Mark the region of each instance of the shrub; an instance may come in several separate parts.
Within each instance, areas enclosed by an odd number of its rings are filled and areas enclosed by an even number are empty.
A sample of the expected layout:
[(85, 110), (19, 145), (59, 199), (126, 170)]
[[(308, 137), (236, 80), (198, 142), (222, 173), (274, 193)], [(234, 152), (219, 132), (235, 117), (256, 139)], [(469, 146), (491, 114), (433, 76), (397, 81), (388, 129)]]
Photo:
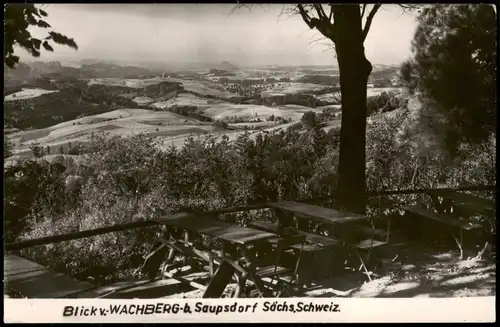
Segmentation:
[(34, 157), (37, 158), (41, 158), (44, 154), (43, 147), (37, 142), (33, 142), (29, 147), (32, 152)]
[(226, 129), (228, 126), (229, 125), (225, 122), (221, 121), (216, 121), (211, 124), (215, 127), (222, 128)]

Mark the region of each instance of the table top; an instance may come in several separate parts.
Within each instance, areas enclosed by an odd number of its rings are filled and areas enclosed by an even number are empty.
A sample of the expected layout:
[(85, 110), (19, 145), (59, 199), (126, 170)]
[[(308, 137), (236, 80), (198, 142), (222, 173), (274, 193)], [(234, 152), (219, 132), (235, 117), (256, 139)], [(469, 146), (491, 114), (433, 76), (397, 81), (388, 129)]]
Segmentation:
[(466, 206), (470, 208), (473, 208), (481, 212), (486, 211), (492, 212), (496, 210), (496, 205), (495, 201), (487, 199), (456, 191), (452, 190), (431, 190), (427, 192), (431, 195), (442, 197), (452, 201), (457, 204)]
[(312, 220), (323, 223), (332, 224), (341, 224), (354, 221), (364, 220), (370, 218), (367, 216), (353, 213), (345, 212), (333, 209), (321, 207), (319, 206), (301, 203), (293, 201), (282, 201), (275, 203), (270, 203), (269, 206), (271, 208), (282, 210), (309, 217)]
[(200, 234), (220, 239), (234, 243), (244, 245), (250, 244), (276, 237), (276, 234), (271, 233), (252, 228), (244, 227), (232, 224), (206, 216), (202, 214), (181, 212), (170, 216), (165, 216), (161, 218), (161, 223), (170, 226), (196, 232)]

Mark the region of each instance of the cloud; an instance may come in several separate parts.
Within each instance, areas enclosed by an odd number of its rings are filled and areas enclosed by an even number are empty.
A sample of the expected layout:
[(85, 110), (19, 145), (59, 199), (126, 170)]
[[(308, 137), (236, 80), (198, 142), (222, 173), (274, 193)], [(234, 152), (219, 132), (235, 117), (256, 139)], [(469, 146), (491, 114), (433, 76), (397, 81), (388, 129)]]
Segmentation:
[[(49, 15), (48, 20), (55, 30), (74, 38), (80, 47), (77, 53), (69, 48), (57, 46), (54, 53), (43, 52), (41, 60), (52, 60), (93, 58), (107, 60), (130, 60), (186, 62), (218, 62), (224, 60), (231, 60), (241, 65), (262, 63), (271, 64), (336, 64), (332, 50), (319, 42), (313, 46), (310, 42), (321, 37), (318, 33), (307, 28), (300, 17), (278, 18), (283, 5), (270, 5), (256, 6), (251, 10), (242, 9), (231, 14), (234, 5), (224, 4), (52, 4), (44, 6)], [(385, 9), (379, 11), (374, 21), (365, 45), (367, 56), (374, 63), (397, 63), (405, 59), (409, 54), (410, 44), (416, 24), (412, 16), (404, 15), (393, 5), (384, 5)], [(25, 54), (21, 58), (26, 59), (29, 55)]]

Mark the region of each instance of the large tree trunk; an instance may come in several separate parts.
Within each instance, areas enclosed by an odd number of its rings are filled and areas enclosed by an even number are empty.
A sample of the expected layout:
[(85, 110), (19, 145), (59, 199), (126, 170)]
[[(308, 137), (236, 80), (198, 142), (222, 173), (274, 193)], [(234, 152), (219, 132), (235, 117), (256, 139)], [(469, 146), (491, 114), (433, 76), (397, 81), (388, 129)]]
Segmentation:
[(339, 175), (337, 204), (344, 210), (364, 214), (366, 210), (365, 179), (365, 147), (367, 107), (367, 82), (373, 66), (365, 57), (363, 33), (359, 5), (339, 5), (334, 7), (334, 14), (336, 31), (335, 36), (335, 43), (340, 75), (342, 114), (340, 142)]

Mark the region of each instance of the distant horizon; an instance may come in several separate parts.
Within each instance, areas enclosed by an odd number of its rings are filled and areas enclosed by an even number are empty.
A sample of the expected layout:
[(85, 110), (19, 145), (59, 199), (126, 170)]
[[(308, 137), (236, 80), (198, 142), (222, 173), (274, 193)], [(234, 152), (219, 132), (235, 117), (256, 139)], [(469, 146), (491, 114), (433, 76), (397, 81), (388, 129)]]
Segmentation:
[[(43, 4), (43, 8), (48, 14), (47, 21), (54, 29), (74, 39), (80, 48), (76, 51), (66, 46), (54, 45), (54, 52), (42, 51), (41, 57), (32, 59), (26, 51), (19, 48), (18, 54), (23, 62), (45, 61), (78, 62), (87, 58), (96, 58), (100, 61), (114, 61), (172, 65), (177, 66), (218, 63), (224, 61), (232, 62), (241, 67), (259, 67), (271, 65), (290, 66), (338, 66), (331, 42), (316, 31), (308, 28), (299, 16), (280, 15), (283, 5), (275, 4), (257, 6), (251, 10), (242, 9), (233, 13), (234, 4)], [(366, 58), (375, 65), (397, 65), (411, 56), (411, 41), (417, 25), (414, 14), (403, 13), (398, 5), (384, 4), (376, 14), (365, 42)], [(46, 29), (30, 28), (33, 37), (45, 37)]]
[[(144, 61), (140, 62), (134, 61), (117, 60), (109, 59), (103, 59), (85, 58), (73, 60), (61, 60), (55, 59), (47, 60), (42, 60), (40, 57), (36, 58), (33, 57), (29, 60), (21, 61), (20, 63), (30, 64), (38, 62), (48, 63), (53, 62), (59, 62), (63, 66), (70, 63), (77, 64), (87, 64), (83, 62), (107, 63), (121, 66), (133, 66), (141, 68), (143, 66), (164, 65), (171, 68), (175, 68), (175, 66), (203, 66), (207, 68), (218, 65), (224, 62), (228, 62), (240, 68), (267, 67), (281, 67), (285, 68), (290, 67), (316, 67), (338, 69), (338, 65), (336, 63), (332, 64), (289, 64), (285, 65), (275, 64), (247, 65), (242, 65), (238, 63), (227, 60), (222, 60), (218, 62), (183, 62), (185, 63), (176, 62), (178, 63), (154, 61)], [(387, 64), (375, 63), (371, 62), (373, 66), (399, 66), (400, 63)]]

